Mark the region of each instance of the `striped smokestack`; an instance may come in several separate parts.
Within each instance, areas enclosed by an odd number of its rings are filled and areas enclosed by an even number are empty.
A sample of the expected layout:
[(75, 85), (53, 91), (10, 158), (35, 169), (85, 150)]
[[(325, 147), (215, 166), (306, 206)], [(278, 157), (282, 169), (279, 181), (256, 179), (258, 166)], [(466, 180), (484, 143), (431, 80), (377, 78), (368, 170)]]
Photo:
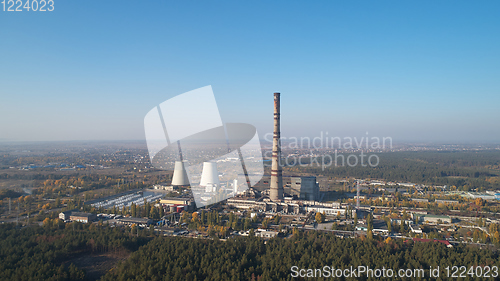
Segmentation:
[(278, 201), (283, 199), (283, 193), (282, 170), (280, 164), (281, 151), (280, 134), (280, 93), (274, 93), (274, 130), (273, 139), (272, 162), (271, 172), (270, 193), (270, 199)]

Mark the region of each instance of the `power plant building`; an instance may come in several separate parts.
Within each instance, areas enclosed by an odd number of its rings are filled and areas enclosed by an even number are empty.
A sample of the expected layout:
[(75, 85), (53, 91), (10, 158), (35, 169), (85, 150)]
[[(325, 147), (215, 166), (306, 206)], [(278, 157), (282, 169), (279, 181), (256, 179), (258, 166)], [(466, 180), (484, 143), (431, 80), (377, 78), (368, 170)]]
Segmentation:
[(324, 213), (330, 216), (336, 216), (340, 212), (341, 215), (345, 214), (346, 209), (342, 207), (340, 203), (324, 203), (315, 201), (295, 200), (284, 200), (281, 202), (274, 202), (268, 199), (246, 199), (232, 198), (227, 200), (227, 205), (231, 207), (239, 209), (254, 210), (262, 212), (272, 211), (276, 213), (282, 211), (286, 214), (306, 214), (311, 211)]
[(319, 186), (316, 181), (316, 177), (290, 177), (291, 183), (290, 187), (291, 189), (291, 195), (296, 195), (299, 199), (306, 200), (315, 201), (319, 200)]

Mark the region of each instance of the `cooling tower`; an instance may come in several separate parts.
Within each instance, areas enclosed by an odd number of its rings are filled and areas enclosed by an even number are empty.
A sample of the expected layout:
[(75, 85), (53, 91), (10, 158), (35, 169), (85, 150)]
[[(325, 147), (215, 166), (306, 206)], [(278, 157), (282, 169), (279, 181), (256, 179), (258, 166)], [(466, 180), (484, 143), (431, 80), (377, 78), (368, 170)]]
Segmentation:
[(175, 161), (175, 165), (174, 170), (172, 181), (172, 186), (186, 186), (190, 185), (188, 177), (184, 166), (184, 162), (182, 161)]
[(281, 152), (280, 135), (280, 93), (274, 93), (274, 132), (273, 136), (272, 159), (271, 175), (270, 188), (270, 199), (274, 201), (282, 200), (283, 198), (282, 169), (280, 165)]
[(219, 178), (217, 168), (217, 164), (212, 162), (204, 162), (203, 164), (203, 168), (200, 182), (200, 186), (211, 186), (209, 185), (216, 186), (220, 186)]

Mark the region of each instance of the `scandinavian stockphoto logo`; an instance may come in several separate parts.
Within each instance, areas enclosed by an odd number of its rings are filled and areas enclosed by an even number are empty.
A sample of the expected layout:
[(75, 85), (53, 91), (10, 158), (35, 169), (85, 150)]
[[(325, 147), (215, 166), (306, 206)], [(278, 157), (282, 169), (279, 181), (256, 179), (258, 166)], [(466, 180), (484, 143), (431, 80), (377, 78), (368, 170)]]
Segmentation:
[(260, 141), (255, 127), (249, 124), (239, 123), (223, 123), (221, 119), (211, 86), (206, 86), (174, 97), (156, 106), (146, 114), (144, 121), (146, 139), (151, 163), (156, 168), (166, 170), (174, 170), (172, 185), (177, 186), (185, 186), (190, 185), (197, 208), (233, 197), (254, 185), (262, 178), (264, 172)]

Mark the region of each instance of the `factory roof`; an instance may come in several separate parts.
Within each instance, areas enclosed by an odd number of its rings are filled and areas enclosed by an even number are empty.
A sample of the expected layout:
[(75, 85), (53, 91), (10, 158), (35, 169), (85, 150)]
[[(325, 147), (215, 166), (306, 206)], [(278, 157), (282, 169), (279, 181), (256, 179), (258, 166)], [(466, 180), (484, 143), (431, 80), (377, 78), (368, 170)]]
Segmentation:
[(85, 217), (89, 217), (94, 215), (95, 214), (83, 212), (71, 212), (70, 216)]
[(151, 219), (145, 218), (127, 217), (123, 217), (121, 218), (115, 219), (121, 222), (128, 223), (133, 223), (144, 224), (151, 223), (152, 221)]
[(426, 214), (420, 215), (416, 214), (416, 216), (430, 217), (433, 218), (445, 218), (449, 219), (451, 217), (444, 215), (436, 215)]

